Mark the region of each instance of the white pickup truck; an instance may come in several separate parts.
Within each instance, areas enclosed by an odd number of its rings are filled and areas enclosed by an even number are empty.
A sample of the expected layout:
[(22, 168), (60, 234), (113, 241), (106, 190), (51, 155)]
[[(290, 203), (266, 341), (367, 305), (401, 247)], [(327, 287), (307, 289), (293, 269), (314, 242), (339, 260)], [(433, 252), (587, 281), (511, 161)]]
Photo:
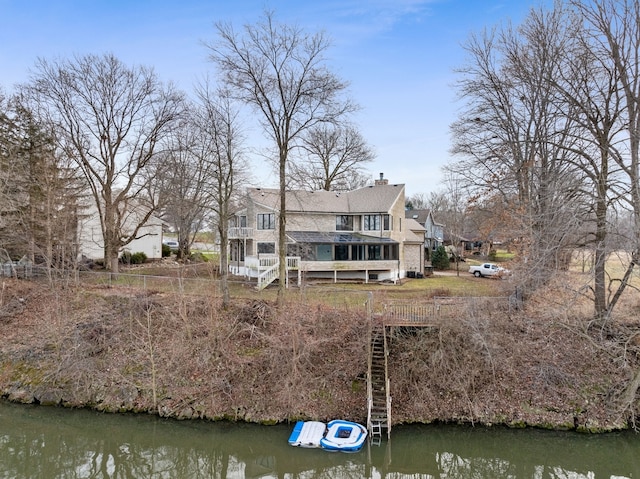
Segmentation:
[(485, 263), (478, 266), (470, 266), (469, 273), (473, 274), (475, 277), (494, 276), (499, 277), (508, 274), (509, 271), (495, 264), (491, 263)]

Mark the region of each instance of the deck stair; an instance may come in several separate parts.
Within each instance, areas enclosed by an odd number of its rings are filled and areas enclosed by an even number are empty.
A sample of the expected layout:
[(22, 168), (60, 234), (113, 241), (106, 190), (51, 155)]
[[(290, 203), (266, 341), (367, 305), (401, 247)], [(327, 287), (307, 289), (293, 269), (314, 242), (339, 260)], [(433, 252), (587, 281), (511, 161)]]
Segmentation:
[(389, 382), (387, 374), (387, 353), (385, 333), (385, 329), (382, 322), (372, 325), (371, 336), (368, 383), (368, 427), (373, 444), (379, 444), (384, 432), (389, 436), (390, 434), (390, 410), (391, 400), (389, 392)]
[[(262, 290), (279, 278), (279, 259), (276, 257), (259, 258), (259, 271), (257, 285), (257, 290)], [(285, 279), (288, 286), (289, 280), (288, 274), (292, 271), (296, 273), (298, 285), (301, 283), (300, 258), (298, 257), (286, 257), (286, 268), (287, 276)]]

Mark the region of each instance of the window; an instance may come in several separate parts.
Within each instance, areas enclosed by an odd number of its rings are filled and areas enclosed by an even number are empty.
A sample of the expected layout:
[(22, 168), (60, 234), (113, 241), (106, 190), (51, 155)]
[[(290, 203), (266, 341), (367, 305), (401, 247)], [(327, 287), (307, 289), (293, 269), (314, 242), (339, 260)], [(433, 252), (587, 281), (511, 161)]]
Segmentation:
[(336, 215), (336, 231), (353, 231), (353, 216), (349, 215)]
[(382, 246), (380, 245), (368, 245), (367, 250), (367, 259), (370, 260), (381, 260), (382, 258)]
[(388, 231), (392, 230), (393, 228), (393, 218), (392, 216), (388, 214), (384, 214), (383, 216), (382, 214), (383, 222), (383, 230)]
[(312, 245), (306, 244), (302, 244), (294, 243), (292, 244), (287, 244), (287, 256), (296, 257), (300, 257), (304, 261), (315, 261), (315, 249)]
[(275, 216), (274, 212), (269, 214), (257, 214), (257, 230), (271, 230), (275, 229)]
[(383, 250), (383, 255), (382, 255), (384, 260), (397, 260), (399, 259), (398, 252), (398, 246), (396, 245), (384, 245)]
[(274, 254), (275, 252), (275, 243), (271, 242), (260, 242), (258, 243), (257, 244), (258, 254)]
[(338, 244), (334, 246), (334, 254), (335, 260), (340, 261), (344, 261), (349, 260), (349, 245), (342, 244)]
[(356, 244), (352, 245), (352, 260), (357, 261), (364, 261), (365, 259), (365, 246), (360, 244), (361, 245), (357, 245)]
[(332, 246), (328, 244), (320, 244), (322, 245), (317, 245), (316, 250), (316, 259), (319, 261), (331, 261), (332, 259)]
[(376, 231), (380, 230), (380, 215), (364, 215), (363, 220), (363, 229), (366, 231)]
[(230, 219), (230, 226), (242, 228), (247, 227), (247, 217), (243, 215), (241, 216), (235, 216)]

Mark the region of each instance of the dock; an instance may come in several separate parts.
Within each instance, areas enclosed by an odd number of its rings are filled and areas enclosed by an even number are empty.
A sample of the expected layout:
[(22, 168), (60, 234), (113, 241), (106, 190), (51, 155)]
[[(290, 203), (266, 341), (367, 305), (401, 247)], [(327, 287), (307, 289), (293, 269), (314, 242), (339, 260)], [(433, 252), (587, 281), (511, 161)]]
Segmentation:
[(367, 425), (372, 444), (379, 445), (384, 437), (389, 439), (391, 431), (392, 398), (390, 392), (390, 380), (388, 372), (389, 339), (398, 329), (409, 328), (427, 328), (438, 329), (445, 321), (454, 321), (471, 314), (475, 311), (485, 311), (489, 308), (510, 308), (509, 298), (499, 297), (435, 297), (423, 302), (401, 300), (385, 302), (379, 312), (374, 313), (372, 307), (369, 316), (368, 366), (367, 385)]

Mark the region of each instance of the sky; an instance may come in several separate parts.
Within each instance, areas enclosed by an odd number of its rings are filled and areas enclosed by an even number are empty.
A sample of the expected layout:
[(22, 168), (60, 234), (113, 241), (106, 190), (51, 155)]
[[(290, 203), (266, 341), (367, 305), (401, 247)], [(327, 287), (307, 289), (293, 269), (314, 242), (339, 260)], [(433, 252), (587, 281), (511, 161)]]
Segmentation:
[[(310, 2), (298, 0), (0, 0), (0, 88), (9, 94), (16, 84), (28, 81), (38, 58), (49, 60), (70, 59), (76, 55), (111, 53), (129, 66), (140, 65), (152, 67), (163, 82), (172, 82), (191, 96), (195, 83), (216, 73), (204, 43), (215, 41), (215, 22), (230, 22), (236, 28), (255, 23), (267, 8), (275, 13), (277, 21), (301, 27), (310, 33), (324, 31), (333, 43), (326, 55), (330, 69), (349, 85), (349, 95), (362, 107), (353, 120), (377, 156), (366, 168), (373, 180), (383, 173), (390, 183), (406, 184), (406, 195), (428, 194), (441, 188), (442, 166), (451, 160), (449, 127), (462, 105), (456, 98), (456, 69), (464, 65), (466, 56), (462, 46), (470, 35), (506, 22), (520, 23), (531, 8), (538, 6), (546, 0), (317, 0)], [(254, 156), (254, 186), (272, 187), (277, 185), (277, 177), (261, 157)], [(245, 125), (248, 141), (263, 141), (260, 127), (250, 122)]]

